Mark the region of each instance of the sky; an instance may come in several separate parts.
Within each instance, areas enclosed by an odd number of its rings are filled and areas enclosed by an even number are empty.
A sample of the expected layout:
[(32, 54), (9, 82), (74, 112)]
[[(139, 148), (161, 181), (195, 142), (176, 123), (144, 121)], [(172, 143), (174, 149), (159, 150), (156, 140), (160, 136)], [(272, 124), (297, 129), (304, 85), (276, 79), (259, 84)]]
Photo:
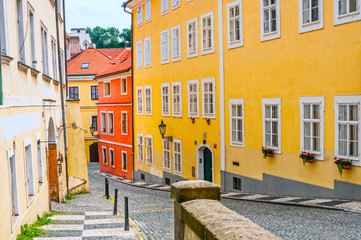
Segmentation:
[(121, 6), (125, 0), (65, 0), (66, 8), (66, 24), (67, 32), (70, 32), (70, 28), (83, 28), (90, 27), (92, 28), (98, 26), (105, 28), (111, 27), (115, 27), (120, 29), (126, 28), (130, 28), (131, 22), (130, 15), (124, 12)]

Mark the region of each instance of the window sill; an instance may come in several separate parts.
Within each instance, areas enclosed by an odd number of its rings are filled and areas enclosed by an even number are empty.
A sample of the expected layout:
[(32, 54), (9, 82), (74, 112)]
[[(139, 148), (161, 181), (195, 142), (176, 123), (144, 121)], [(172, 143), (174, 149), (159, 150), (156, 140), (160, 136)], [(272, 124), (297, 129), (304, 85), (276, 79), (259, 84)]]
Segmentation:
[(137, 24), (137, 26), (138, 28), (144, 25), (143, 24), (142, 22), (141, 24)]
[(182, 115), (177, 115), (173, 114), (172, 117), (177, 118), (182, 118)]
[(170, 117), (170, 113), (162, 113), (162, 116), (165, 117)]
[(30, 207), (30, 206), (34, 200), (35, 198), (35, 196), (33, 195), (28, 195), (28, 202), (27, 206)]
[(56, 85), (59, 85), (60, 83), (60, 81), (53, 79), (53, 83)]
[(173, 6), (172, 5), (172, 10), (174, 10), (180, 7), (180, 4), (177, 5)]
[(341, 15), (338, 15), (338, 19), (340, 19), (350, 17), (357, 15), (358, 15), (361, 13), (358, 11), (354, 12)]
[(144, 67), (142, 66), (137, 66), (137, 69), (142, 69)]
[(188, 117), (188, 118), (192, 119), (190, 118), (199, 119), (199, 114), (195, 115), (197, 114), (191, 115), (191, 113)]
[(214, 115), (207, 115), (203, 114), (203, 119), (216, 119), (216, 116)]
[(198, 56), (198, 52), (194, 52), (192, 53), (188, 53), (187, 57), (190, 59), (191, 58), (199, 57)]
[(152, 19), (146, 19), (145, 23), (147, 23), (151, 22)]
[(175, 175), (180, 176), (182, 177), (182, 173), (178, 172), (174, 172)]
[(244, 46), (243, 45), (243, 43), (240, 39), (239, 41), (229, 42), (228, 45), (228, 49), (232, 49), (240, 47)]
[(181, 57), (179, 56), (175, 57), (173, 57), (172, 60), (172, 62), (177, 62), (181, 61)]
[(24, 73), (28, 73), (27, 72), (31, 67), (27, 65), (26, 64), (19, 61), (18, 62), (18, 69), (24, 72)]
[(145, 116), (152, 116), (152, 113), (146, 113)]
[(232, 147), (244, 148), (244, 144), (242, 143), (237, 143), (233, 142), (229, 145)]
[(15, 59), (11, 57), (6, 55), (1, 55), (1, 63), (3, 63), (9, 65), (10, 65), (10, 61), (11, 62)]
[(153, 65), (149, 64), (151, 65), (145, 65), (144, 68), (149, 68)]
[(137, 112), (137, 115), (144, 115), (143, 112)]
[(168, 9), (165, 11), (161, 12), (161, 16), (162, 16), (169, 13), (169, 9)]
[(51, 77), (43, 73), (42, 76), (43, 80), (49, 82), (50, 83), (52, 79)]
[(35, 69), (36, 68), (31, 68), (31, 75), (36, 78), (37, 78), (37, 77), (40, 73), (41, 72)]
[(202, 55), (206, 55), (214, 53), (214, 48), (210, 49), (204, 50), (202, 50)]
[(171, 169), (163, 168), (163, 171), (170, 173), (171, 173)]
[(168, 64), (170, 62), (168, 58), (167, 60), (161, 60), (161, 64)]
[(129, 134), (127, 133), (121, 133), (121, 135), (127, 136)]
[(17, 216), (12, 217), (12, 230), (13, 232), (19, 222), (20, 218), (20, 215), (15, 215)]
[(267, 41), (275, 39), (280, 38), (280, 32), (278, 31), (274, 32), (272, 32), (261, 35), (261, 42)]

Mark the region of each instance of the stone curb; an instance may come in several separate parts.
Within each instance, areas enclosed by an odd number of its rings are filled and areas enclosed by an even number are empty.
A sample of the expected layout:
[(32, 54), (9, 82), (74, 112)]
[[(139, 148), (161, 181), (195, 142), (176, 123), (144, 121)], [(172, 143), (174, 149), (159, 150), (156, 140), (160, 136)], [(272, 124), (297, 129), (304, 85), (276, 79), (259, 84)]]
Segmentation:
[[(303, 207), (323, 209), (329, 210), (349, 212), (361, 214), (361, 209), (355, 210), (347, 208), (334, 207), (330, 206), (325, 206), (317, 204), (306, 204), (300, 203), (284, 202), (268, 200), (261, 200), (256, 198), (252, 199), (242, 198), (238, 198), (230, 196), (225, 196), (225, 194), (229, 194), (234, 192), (221, 192), (223, 193), (221, 195), (223, 199), (227, 199), (243, 201), (260, 202), (265, 203), (282, 205), (289, 206)], [(131, 180), (133, 182), (125, 182), (123, 178), (112, 175), (107, 173), (103, 173), (98, 170), (93, 173), (105, 177), (111, 180), (132, 186), (142, 188), (161, 191), (170, 192), (170, 186), (161, 184), (155, 184), (157, 183), (151, 184), (151, 183), (135, 181)], [(261, 197), (267, 197), (271, 195), (265, 195), (259, 194), (261, 199)], [(324, 199), (330, 201), (336, 201), (336, 199)], [(162, 186), (164, 187), (152, 187), (152, 185)], [(341, 200), (347, 203), (355, 201), (351, 201)], [(143, 185), (133, 184), (135, 183), (144, 183)], [(312, 200), (319, 200), (316, 198), (309, 198)], [(235, 195), (242, 193), (241, 192), (237, 193), (234, 191)], [(249, 195), (254, 195), (256, 194), (249, 193)], [(296, 198), (304, 198), (302, 197), (293, 197)], [(161, 189), (165, 187), (167, 189)], [(242, 194), (248, 194), (243, 192)]]

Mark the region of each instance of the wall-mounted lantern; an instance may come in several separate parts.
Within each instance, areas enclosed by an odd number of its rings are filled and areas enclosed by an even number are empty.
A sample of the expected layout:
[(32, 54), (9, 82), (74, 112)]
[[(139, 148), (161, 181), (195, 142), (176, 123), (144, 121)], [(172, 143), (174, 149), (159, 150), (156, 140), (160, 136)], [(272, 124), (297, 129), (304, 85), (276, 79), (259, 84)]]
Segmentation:
[(158, 125), (160, 133), (161, 134), (163, 139), (167, 139), (166, 140), (171, 142), (173, 141), (173, 137), (172, 136), (164, 137), (164, 136), (166, 132), (166, 126), (168, 126), (164, 124), (163, 120), (161, 120), (161, 123), (162, 124)]

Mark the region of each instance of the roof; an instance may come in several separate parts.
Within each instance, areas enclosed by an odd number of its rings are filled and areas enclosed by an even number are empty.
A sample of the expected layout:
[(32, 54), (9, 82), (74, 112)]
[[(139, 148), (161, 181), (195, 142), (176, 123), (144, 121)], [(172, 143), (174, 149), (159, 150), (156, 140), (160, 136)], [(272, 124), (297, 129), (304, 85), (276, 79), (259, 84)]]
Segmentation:
[[(123, 49), (111, 49), (107, 50), (101, 49), (87, 49), (71, 59), (67, 63), (67, 69), (68, 75), (95, 75), (111, 67), (113, 62), (125, 51), (124, 47)], [(84, 69), (81, 68), (83, 63), (89, 63), (88, 68)], [(109, 53), (107, 54), (104, 53)]]
[(125, 72), (130, 70), (132, 65), (131, 50), (130, 48), (127, 48), (122, 54), (118, 56), (116, 60), (113, 62), (111, 67), (103, 71), (95, 76), (95, 79), (113, 75), (120, 73)]

